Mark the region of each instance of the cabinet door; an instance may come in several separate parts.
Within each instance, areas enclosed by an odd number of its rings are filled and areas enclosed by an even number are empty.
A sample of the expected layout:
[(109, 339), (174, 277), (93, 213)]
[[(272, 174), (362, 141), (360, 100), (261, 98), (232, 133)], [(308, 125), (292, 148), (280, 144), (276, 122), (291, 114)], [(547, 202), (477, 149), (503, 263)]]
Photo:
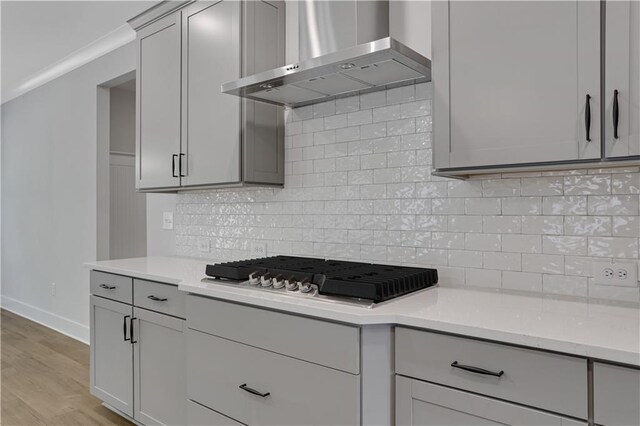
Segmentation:
[(186, 143), (183, 152), (186, 156), (183, 163), (183, 186), (235, 183), (241, 181), (241, 134), (240, 123), (241, 117), (240, 98), (221, 93), (221, 84), (240, 78), (241, 2), (230, 0), (215, 2), (198, 2), (183, 11), (183, 86), (184, 90), (183, 103), (183, 139)]
[(138, 54), (137, 75), (137, 141), (136, 148), (137, 188), (144, 189), (178, 187), (180, 185), (179, 166), (181, 143), (181, 106), (181, 71), (180, 20), (181, 12), (177, 12), (151, 24), (138, 32), (137, 41)]
[(108, 404), (129, 416), (133, 417), (133, 370), (132, 347), (130, 340), (130, 321), (132, 314), (132, 306), (91, 295), (90, 300), (90, 383), (91, 393)]
[[(432, 3), (433, 44), (434, 126), (435, 165), (437, 169), (492, 166), (581, 160), (600, 158), (600, 6), (598, 2), (567, 1), (538, 2), (516, 1), (452, 1)], [(589, 138), (587, 134), (587, 104), (590, 110)]]
[(635, 369), (596, 362), (594, 366), (594, 419), (596, 424), (611, 426), (623, 426), (640, 425), (640, 369)]
[(135, 413), (134, 418), (142, 424), (182, 425), (186, 424), (186, 375), (185, 324), (184, 320), (134, 307), (134, 363)]
[(605, 104), (605, 151), (608, 158), (636, 156), (640, 155), (640, 3), (636, 1), (614, 1), (606, 3), (606, 10), (605, 87), (603, 97)]
[(542, 426), (586, 425), (586, 422), (578, 422), (555, 415), (505, 402), (500, 401), (400, 376), (396, 376), (396, 425), (427, 426), (462, 425), (469, 426), (501, 425)]
[[(243, 179), (248, 182), (284, 184), (284, 108), (260, 102), (243, 99), (243, 136), (244, 140), (243, 159)], [(284, 51), (285, 35), (285, 8), (284, 1), (249, 1), (244, 4), (243, 71), (243, 76), (251, 75), (285, 65)]]

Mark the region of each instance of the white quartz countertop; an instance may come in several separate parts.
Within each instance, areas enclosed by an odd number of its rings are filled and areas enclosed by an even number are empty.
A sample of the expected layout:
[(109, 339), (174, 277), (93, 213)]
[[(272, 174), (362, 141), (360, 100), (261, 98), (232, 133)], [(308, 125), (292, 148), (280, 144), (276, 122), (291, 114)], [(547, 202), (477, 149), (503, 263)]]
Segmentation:
[(206, 264), (215, 261), (174, 257), (146, 257), (120, 260), (89, 262), (85, 264), (87, 268), (144, 279), (174, 284), (182, 291), (272, 309), (358, 325), (395, 324), (468, 336), (632, 365), (640, 367), (640, 309), (636, 308), (589, 302), (578, 299), (559, 299), (546, 296), (516, 294), (460, 288), (437, 288), (424, 290), (369, 309), (344, 303), (291, 296), (244, 287), (240, 288), (202, 281)]

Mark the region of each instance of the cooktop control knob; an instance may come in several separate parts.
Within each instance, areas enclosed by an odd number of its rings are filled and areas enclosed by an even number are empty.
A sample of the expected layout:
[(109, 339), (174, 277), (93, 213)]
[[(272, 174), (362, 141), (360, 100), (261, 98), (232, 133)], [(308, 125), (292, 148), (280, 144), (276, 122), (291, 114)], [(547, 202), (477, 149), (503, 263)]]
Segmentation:
[(272, 282), (273, 288), (278, 289), (279, 289), (285, 286), (285, 281), (283, 276), (280, 274), (273, 278)]
[(258, 285), (260, 282), (260, 274), (257, 272), (251, 272), (253, 273), (249, 274), (249, 284), (252, 285)]
[(310, 293), (313, 288), (313, 287), (309, 281), (309, 279), (305, 277), (299, 284), (300, 292), (303, 293)]
[(295, 277), (291, 276), (285, 280), (285, 288), (290, 291), (296, 291), (298, 288), (298, 283), (295, 279)]
[(264, 287), (268, 287), (272, 285), (272, 277), (271, 273), (268, 272), (261, 276), (261, 286)]

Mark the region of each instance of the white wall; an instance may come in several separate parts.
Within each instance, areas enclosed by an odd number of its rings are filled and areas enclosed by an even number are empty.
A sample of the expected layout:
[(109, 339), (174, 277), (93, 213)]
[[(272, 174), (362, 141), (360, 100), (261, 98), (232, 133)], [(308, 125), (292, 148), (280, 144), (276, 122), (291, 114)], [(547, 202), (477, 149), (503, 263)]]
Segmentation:
[(176, 250), (175, 245), (175, 230), (162, 230), (163, 212), (175, 212), (176, 206), (176, 194), (163, 194), (147, 193), (147, 256), (168, 256), (175, 255)]
[[(81, 264), (96, 257), (96, 120), (97, 86), (135, 69), (135, 48), (131, 43), (26, 94), (2, 105), (2, 279), (2, 306), (83, 340), (88, 340), (89, 306), (89, 273)], [(51, 296), (51, 285), (56, 282), (56, 296)]]
[(135, 91), (127, 90), (116, 87), (110, 88), (110, 152), (135, 153)]

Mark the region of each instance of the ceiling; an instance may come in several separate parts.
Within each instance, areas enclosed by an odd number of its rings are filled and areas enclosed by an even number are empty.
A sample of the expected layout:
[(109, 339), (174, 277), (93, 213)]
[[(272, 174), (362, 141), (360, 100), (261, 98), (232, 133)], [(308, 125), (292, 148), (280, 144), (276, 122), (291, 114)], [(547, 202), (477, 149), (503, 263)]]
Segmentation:
[(158, 1), (11, 1), (1, 0), (0, 4), (1, 10), (1, 24), (2, 96), (4, 102), (7, 94), (13, 93), (28, 79), (95, 41), (123, 26), (131, 18), (154, 5)]

